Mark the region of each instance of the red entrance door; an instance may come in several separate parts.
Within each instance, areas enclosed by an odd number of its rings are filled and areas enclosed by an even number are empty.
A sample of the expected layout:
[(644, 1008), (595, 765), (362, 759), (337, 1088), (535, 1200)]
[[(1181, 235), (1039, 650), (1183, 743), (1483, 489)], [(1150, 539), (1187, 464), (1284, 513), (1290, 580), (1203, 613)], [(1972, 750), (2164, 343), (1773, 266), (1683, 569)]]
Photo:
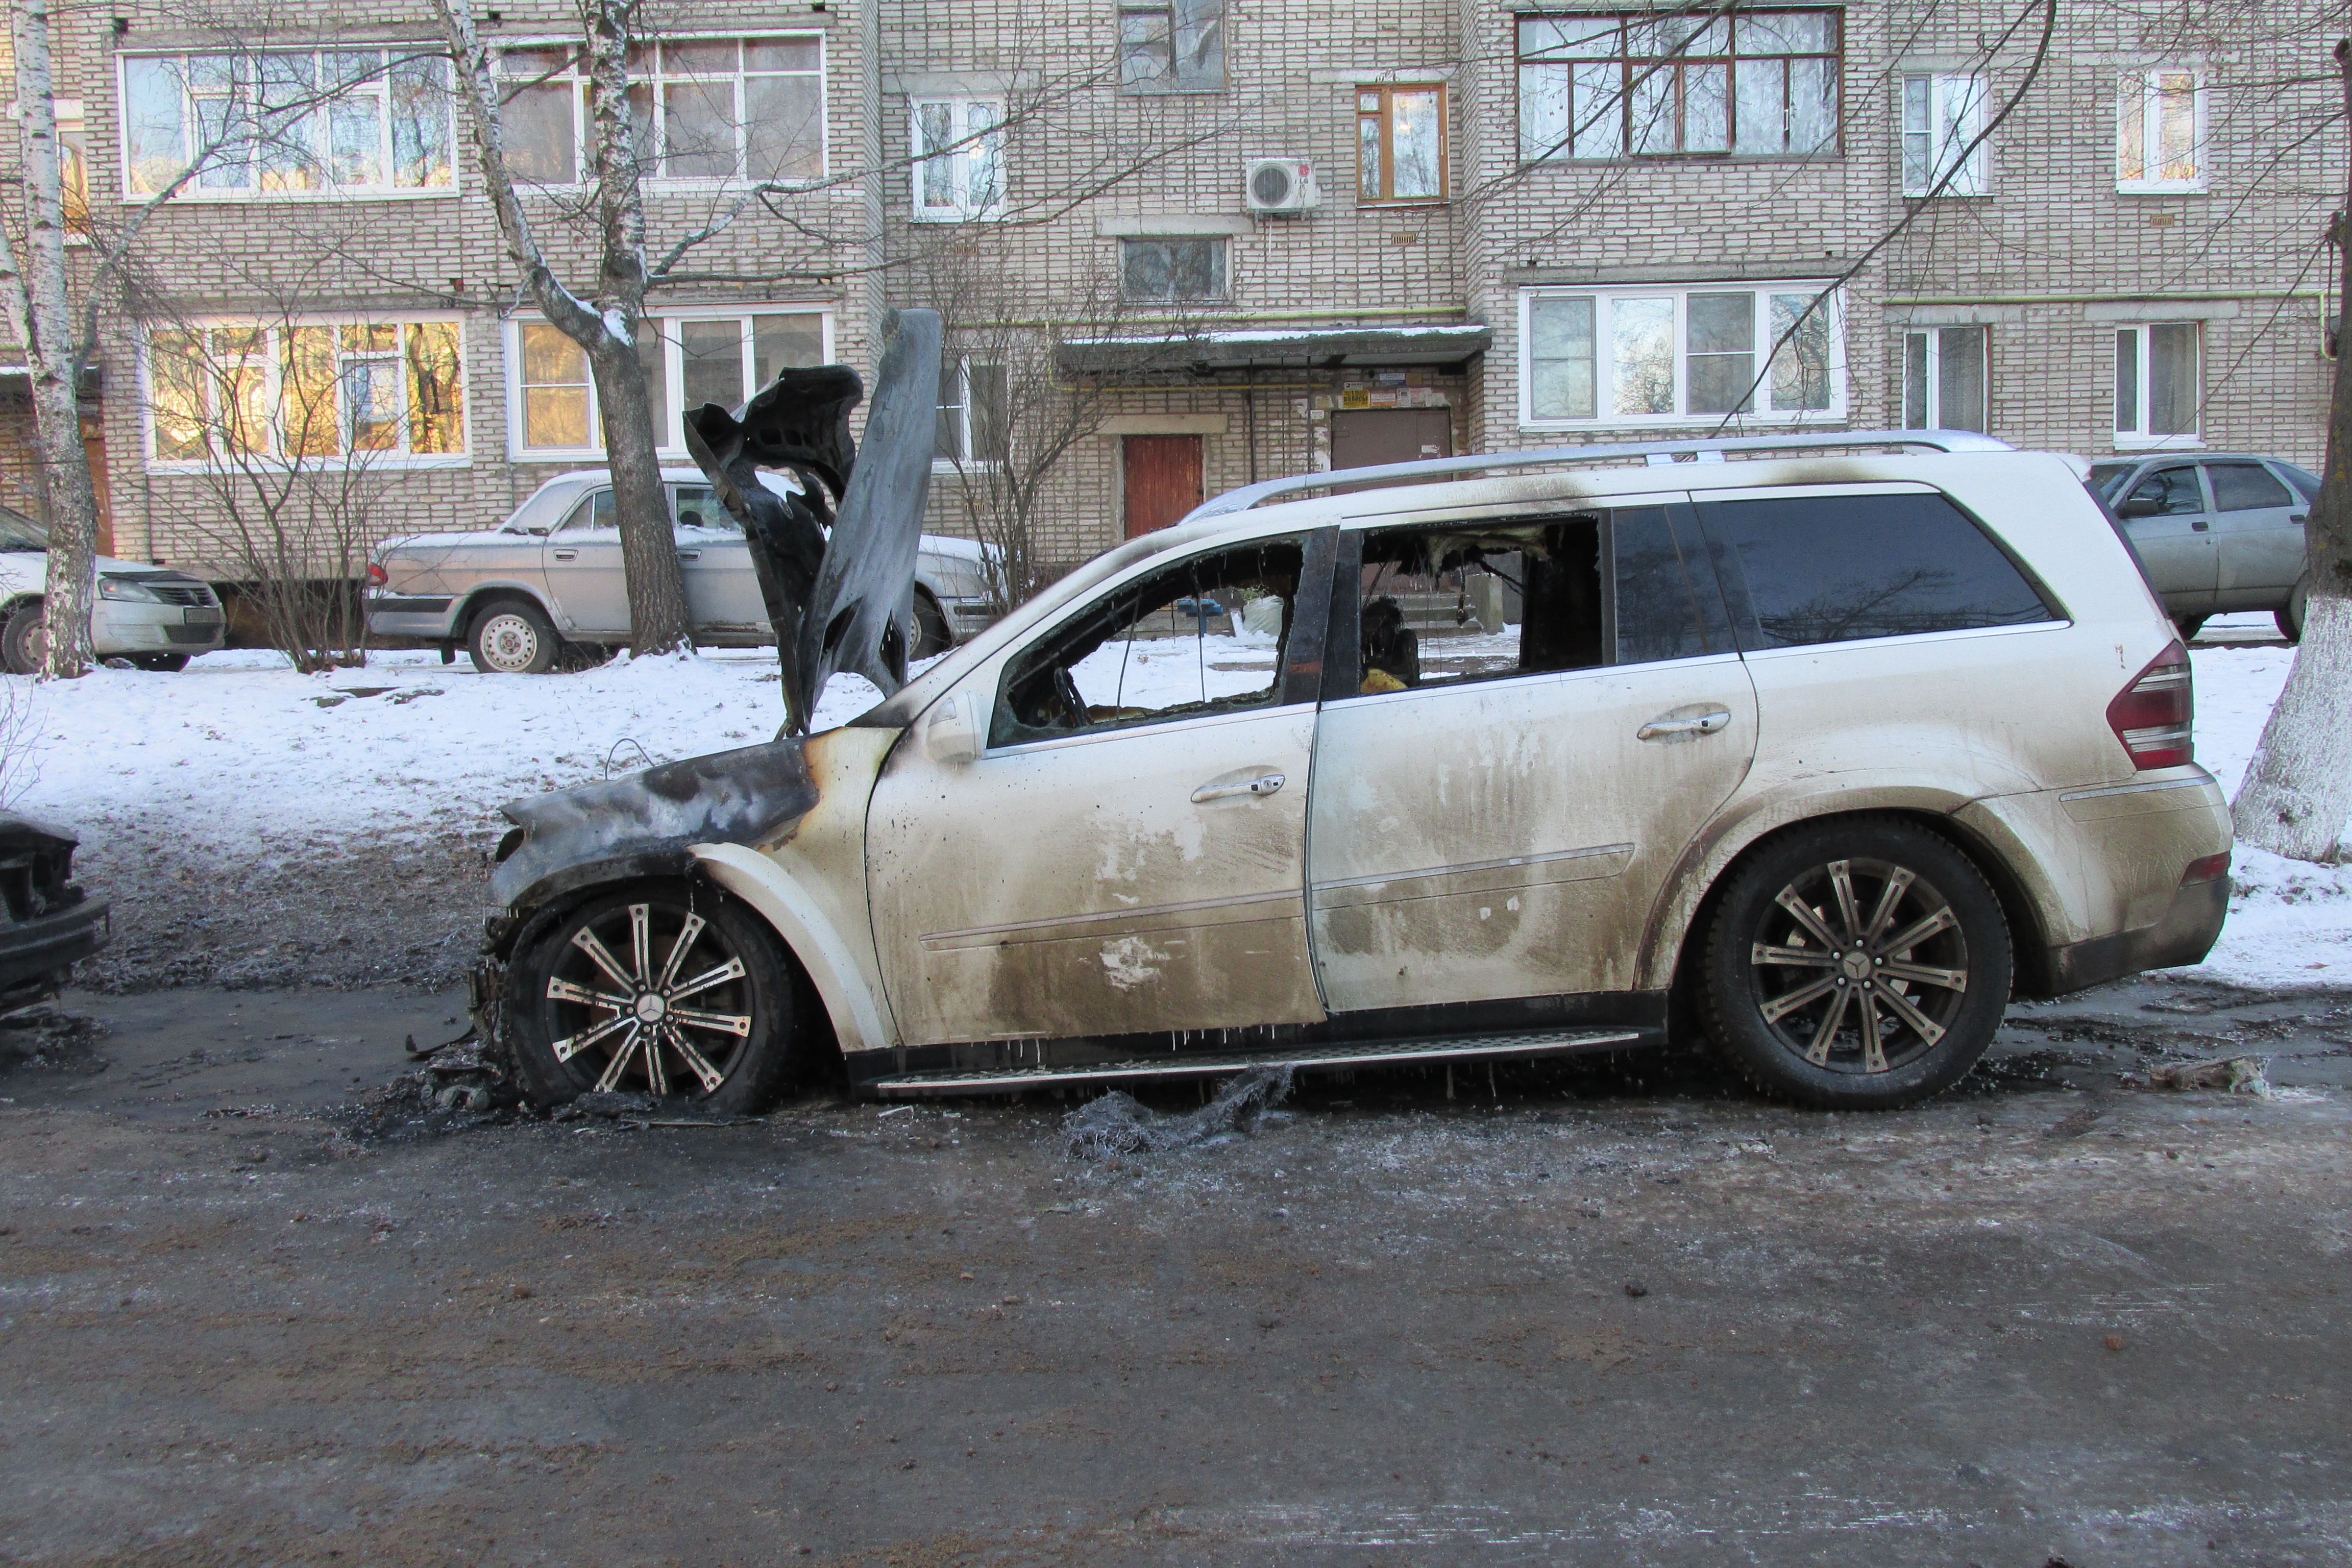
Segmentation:
[(1130, 538), (1175, 523), (1203, 500), (1203, 439), (1196, 435), (1124, 437), (1123, 441), (1125, 534)]

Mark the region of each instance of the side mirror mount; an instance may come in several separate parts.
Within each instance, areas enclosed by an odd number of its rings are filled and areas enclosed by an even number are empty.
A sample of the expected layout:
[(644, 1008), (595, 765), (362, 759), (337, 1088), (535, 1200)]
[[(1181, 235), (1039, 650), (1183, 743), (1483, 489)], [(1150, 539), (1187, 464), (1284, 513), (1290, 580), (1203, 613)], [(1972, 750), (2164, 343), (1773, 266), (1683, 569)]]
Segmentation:
[(932, 707), (925, 721), (925, 748), (930, 758), (942, 763), (960, 764), (977, 760), (985, 749), (985, 734), (980, 716), (981, 695), (966, 689), (951, 692)]
[(2135, 520), (2158, 515), (2158, 502), (2153, 497), (2134, 497), (2126, 500), (2116, 509), (2118, 517), (2126, 520)]

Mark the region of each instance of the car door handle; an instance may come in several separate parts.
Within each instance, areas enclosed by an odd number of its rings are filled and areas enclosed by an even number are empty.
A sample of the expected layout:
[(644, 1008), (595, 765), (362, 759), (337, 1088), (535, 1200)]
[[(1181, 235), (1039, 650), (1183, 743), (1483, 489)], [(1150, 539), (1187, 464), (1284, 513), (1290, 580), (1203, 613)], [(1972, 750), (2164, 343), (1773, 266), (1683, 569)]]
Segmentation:
[(2288, 515), (2286, 521), (2292, 523), (2302, 524), (2307, 522), (2308, 513), (2295, 513)]
[(698, 561), (700, 557), (699, 551), (677, 551), (677, 554), (678, 559), (683, 562)]
[(1714, 709), (1702, 713), (1685, 717), (1661, 717), (1645, 723), (1636, 731), (1636, 739), (1643, 741), (1658, 741), (1681, 736), (1712, 735), (1728, 727), (1732, 716), (1727, 710)]
[(554, 560), (562, 561), (570, 561), (577, 559), (577, 550), (557, 550), (552, 552)]
[(2210, 520), (2200, 517), (2193, 521), (2190, 524), (2192, 531), (2210, 531)]
[(1191, 800), (1195, 804), (1243, 795), (1262, 796), (1270, 795), (1282, 788), (1286, 782), (1286, 775), (1278, 772), (1235, 783), (1205, 784), (1192, 792)]

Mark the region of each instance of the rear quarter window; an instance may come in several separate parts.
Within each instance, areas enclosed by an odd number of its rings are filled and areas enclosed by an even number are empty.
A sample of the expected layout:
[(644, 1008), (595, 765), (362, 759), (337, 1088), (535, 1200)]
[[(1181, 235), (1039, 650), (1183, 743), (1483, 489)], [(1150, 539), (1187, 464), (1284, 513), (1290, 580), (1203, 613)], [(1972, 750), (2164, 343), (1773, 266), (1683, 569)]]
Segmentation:
[(1743, 648), (1758, 649), (2037, 623), (2061, 617), (2021, 571), (1971, 518), (1941, 495), (1892, 494), (1793, 497), (1706, 503), (1698, 510), (1727, 574), (1727, 587)]

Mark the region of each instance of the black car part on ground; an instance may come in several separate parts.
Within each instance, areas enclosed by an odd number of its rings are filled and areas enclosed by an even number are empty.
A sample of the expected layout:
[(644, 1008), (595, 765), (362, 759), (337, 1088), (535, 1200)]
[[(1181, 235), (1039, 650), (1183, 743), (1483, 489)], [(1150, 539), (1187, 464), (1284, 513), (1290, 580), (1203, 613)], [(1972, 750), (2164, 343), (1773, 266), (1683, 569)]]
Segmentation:
[(110, 935), (109, 905), (88, 898), (71, 880), (71, 860), (79, 841), (73, 835), (12, 813), (0, 813), (0, 1008), (21, 1005), (54, 993), (64, 985), (72, 963), (100, 950)]

